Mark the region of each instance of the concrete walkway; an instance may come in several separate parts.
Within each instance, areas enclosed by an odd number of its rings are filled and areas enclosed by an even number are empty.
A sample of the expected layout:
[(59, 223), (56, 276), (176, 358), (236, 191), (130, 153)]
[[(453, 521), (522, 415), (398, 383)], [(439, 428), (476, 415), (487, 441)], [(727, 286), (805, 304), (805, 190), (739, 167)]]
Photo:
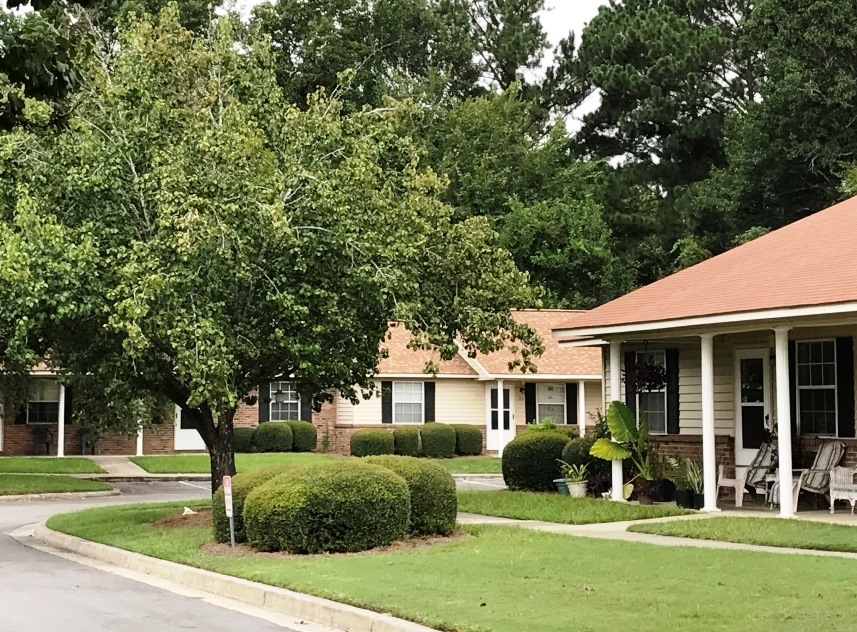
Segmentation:
[(90, 456), (86, 458), (89, 458), (104, 470), (108, 476), (134, 477), (149, 476), (148, 472), (134, 463), (127, 456)]
[[(857, 553), (777, 547), (677, 537), (631, 532), (627, 530), (630, 525), (681, 520), (706, 519), (714, 518), (723, 514), (710, 513), (681, 516), (675, 516), (642, 520), (580, 525), (573, 525), (540, 521), (521, 520), (467, 513), (458, 513), (458, 523), (465, 524), (507, 525), (570, 536), (615, 540), (661, 546), (703, 548), (725, 550), (738, 550), (793, 555), (807, 555), (844, 558), (857, 560)], [(760, 512), (731, 512), (727, 515), (739, 515), (746, 517), (775, 518), (776, 514), (765, 515)]]

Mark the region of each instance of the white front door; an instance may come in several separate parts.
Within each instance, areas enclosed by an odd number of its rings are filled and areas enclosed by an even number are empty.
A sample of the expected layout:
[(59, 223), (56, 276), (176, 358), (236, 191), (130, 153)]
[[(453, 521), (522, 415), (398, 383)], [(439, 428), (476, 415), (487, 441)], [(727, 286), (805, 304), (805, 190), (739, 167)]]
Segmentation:
[(742, 349), (736, 351), (735, 381), (736, 387), (736, 420), (735, 437), (736, 467), (748, 467), (765, 439), (766, 431), (770, 426), (770, 380), (769, 351), (766, 347), (756, 349)]
[(189, 451), (206, 450), (205, 444), (199, 433), (187, 417), (177, 405), (175, 411), (174, 450)]
[(501, 454), (506, 445), (515, 435), (514, 418), (511, 409), (511, 392), (509, 388), (503, 388), (502, 407), (498, 395), (498, 390), (496, 386), (489, 389), (487, 406), (488, 410), (486, 442), (487, 450), (496, 451)]

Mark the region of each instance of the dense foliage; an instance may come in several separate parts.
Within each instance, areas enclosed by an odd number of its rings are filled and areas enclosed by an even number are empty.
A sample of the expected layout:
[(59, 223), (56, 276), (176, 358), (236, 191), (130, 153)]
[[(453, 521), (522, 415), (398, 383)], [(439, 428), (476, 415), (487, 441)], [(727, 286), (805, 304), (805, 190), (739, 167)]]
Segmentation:
[(450, 424), (455, 431), (456, 435), (455, 454), (458, 456), (477, 456), (482, 454), (483, 448), (483, 437), (479, 426), (467, 424)]
[(449, 425), (441, 423), (434, 422), (423, 425), (420, 430), (421, 438), (421, 452), (423, 456), (430, 458), (452, 458), (455, 456), (456, 440), (456, 430)]
[(550, 491), (555, 489), (554, 479), (560, 478), (560, 460), (569, 438), (564, 434), (554, 431), (546, 432), (527, 432), (519, 435), (506, 445), (502, 455), (502, 469), (504, 480), (508, 488), (513, 490)]
[(394, 454), (395, 451), (393, 434), (385, 429), (362, 429), (353, 433), (350, 440), (350, 455), (358, 457)]
[(253, 440), (254, 447), (257, 452), (287, 452), (292, 451), (294, 443), (294, 439), (292, 430), (290, 426), (281, 422), (262, 422), (256, 429), (254, 433)]
[(296, 452), (310, 452), (316, 449), (317, 443), (317, 431), (314, 425), (308, 421), (290, 421), (282, 422), (291, 428), (293, 439), (292, 450)]
[(254, 447), (253, 443), (255, 432), (255, 428), (249, 427), (236, 427), (234, 430), (234, 445), (236, 453), (248, 453), (253, 451)]
[[(236, 542), (246, 542), (246, 536), (244, 531), (243, 510), (246, 497), (253, 489), (294, 467), (289, 465), (278, 465), (253, 470), (236, 475), (232, 478), (233, 500), (233, 518)], [(229, 521), (225, 511), (224, 493), (221, 487), (212, 497), (212, 515), (215, 538), (218, 542), (230, 542)]]
[(455, 479), (449, 473), (436, 463), (412, 457), (394, 456), (367, 457), (366, 461), (381, 466), (401, 476), (406, 482), (409, 488), (411, 505), (410, 516), (410, 533), (421, 536), (451, 534), (455, 527), (457, 512), (457, 500)]
[(274, 478), (254, 489), (247, 497), (244, 504), (244, 524), (248, 543), (259, 551), (286, 551), (294, 553), (354, 552), (386, 545), (405, 536), (408, 531), (410, 508), (410, 492), (404, 479), (386, 468), (351, 459), (344, 459), (300, 468)]
[(394, 449), (394, 453), (398, 455), (415, 457), (420, 455), (420, 427), (398, 426), (393, 431)]

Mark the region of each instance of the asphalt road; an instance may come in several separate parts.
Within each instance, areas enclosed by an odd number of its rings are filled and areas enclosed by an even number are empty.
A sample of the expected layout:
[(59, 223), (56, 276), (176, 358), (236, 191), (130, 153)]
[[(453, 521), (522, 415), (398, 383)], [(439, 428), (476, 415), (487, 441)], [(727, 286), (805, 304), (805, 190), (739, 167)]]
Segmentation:
[(290, 632), (294, 629), (198, 599), (177, 594), (28, 547), (11, 538), (8, 534), (19, 527), (40, 521), (53, 514), (99, 505), (200, 498), (208, 495), (205, 482), (198, 487), (180, 483), (134, 483), (117, 486), (124, 492), (122, 496), (69, 501), (0, 502), (0, 632), (173, 632), (199, 630), (210, 632)]

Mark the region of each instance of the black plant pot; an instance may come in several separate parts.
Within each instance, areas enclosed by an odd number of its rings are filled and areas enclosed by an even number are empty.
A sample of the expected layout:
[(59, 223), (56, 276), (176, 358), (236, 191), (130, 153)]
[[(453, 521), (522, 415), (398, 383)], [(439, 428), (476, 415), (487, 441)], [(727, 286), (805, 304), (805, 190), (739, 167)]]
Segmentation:
[(654, 498), (655, 502), (672, 502), (675, 498), (676, 489), (674, 483), (668, 479), (661, 479), (656, 482), (655, 493)]
[(700, 493), (693, 493), (693, 508), (698, 510), (703, 508), (704, 504), (704, 494)]
[(689, 508), (694, 508), (694, 494), (692, 490), (685, 489), (675, 490), (675, 502), (678, 507)]

